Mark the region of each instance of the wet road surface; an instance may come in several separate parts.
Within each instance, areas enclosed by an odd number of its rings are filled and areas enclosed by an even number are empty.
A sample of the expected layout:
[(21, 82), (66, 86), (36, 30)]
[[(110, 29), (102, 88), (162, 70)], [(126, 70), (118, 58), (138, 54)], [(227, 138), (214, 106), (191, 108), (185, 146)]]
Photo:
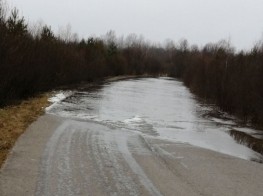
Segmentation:
[(59, 195), (63, 196), (86, 195), (221, 195), (261, 195), (263, 190), (261, 181), (263, 177), (263, 168), (262, 164), (237, 158), (183, 143), (173, 142), (144, 136), (140, 133), (129, 130), (121, 130), (95, 122), (86, 122), (66, 119), (51, 115), (45, 115), (32, 124), (25, 134), (20, 138), (1, 171), (0, 178), (0, 195), (29, 195), (44, 196)]
[(241, 158), (249, 160), (262, 160), (262, 156), (245, 146), (237, 143), (230, 135), (229, 131), (233, 130), (245, 132), (255, 137), (262, 137), (263, 132), (247, 127), (235, 121), (233, 117), (219, 111), (214, 107), (205, 103), (198, 101), (193, 94), (192, 95), (182, 82), (168, 77), (161, 78), (139, 78), (106, 83), (100, 85), (89, 87), (81, 86), (76, 90), (69, 92), (70, 96), (48, 108), (47, 113), (78, 120), (90, 120), (96, 122), (101, 122), (108, 126), (139, 132), (143, 135), (155, 137), (159, 139), (166, 139), (175, 142), (182, 142)]
[[(78, 90), (65, 100), (54, 105), (48, 109), (48, 114), (44, 115), (31, 125), (24, 135), (19, 139), (0, 173), (0, 195), (41, 195), (45, 196), (58, 195), (64, 196), (83, 195), (218, 195), (261, 195), (263, 191), (261, 180), (263, 179), (263, 165), (246, 159), (259, 155), (244, 146), (238, 144), (222, 129), (216, 130), (219, 126), (214, 121), (200, 117), (195, 102), (187, 90), (182, 92), (183, 86), (172, 94), (178, 96), (174, 99), (165, 91), (159, 94), (166, 93), (166, 99), (159, 97), (156, 89), (162, 89), (164, 84), (181, 84), (176, 81), (165, 79), (145, 79), (141, 81), (137, 80), (122, 81), (105, 85), (101, 88), (93, 91), (82, 93)], [(238, 150), (222, 154), (211, 149), (212, 143), (207, 140), (215, 135), (221, 142), (225, 137), (225, 152), (228, 147), (233, 146)], [(148, 101), (144, 95), (131, 96), (139, 87), (138, 82), (144, 82), (144, 88), (153, 83), (151, 91), (157, 93), (153, 96), (148, 95)], [(220, 142), (215, 142), (216, 149), (221, 149)], [(136, 90), (131, 91), (128, 86), (134, 86)], [(177, 97), (188, 96), (175, 105), (181, 100)], [(162, 104), (163, 108), (159, 109), (158, 102)], [(123, 99), (130, 99), (129, 105)], [(173, 103), (175, 104), (169, 107), (164, 105)], [(178, 108), (185, 108), (181, 113)], [(121, 98), (119, 97), (124, 92), (125, 96)], [(142, 93), (147, 91), (139, 88)], [(244, 152), (242, 159), (238, 158)], [(118, 97), (117, 102), (112, 98)], [(113, 88), (115, 93), (110, 93)], [(237, 156), (229, 156), (233, 153)], [(124, 90), (123, 86), (129, 89)], [(205, 137), (206, 133), (210, 137)]]

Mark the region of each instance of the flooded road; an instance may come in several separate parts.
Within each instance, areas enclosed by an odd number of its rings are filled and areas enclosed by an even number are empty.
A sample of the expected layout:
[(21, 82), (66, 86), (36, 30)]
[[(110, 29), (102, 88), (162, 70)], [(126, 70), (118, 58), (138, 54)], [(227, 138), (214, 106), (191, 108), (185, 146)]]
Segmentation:
[(127, 196), (148, 195), (209, 196), (236, 195), (245, 196), (250, 195), (261, 196), (263, 191), (262, 181), (263, 177), (263, 165), (249, 159), (261, 159), (261, 156), (248, 148), (235, 142), (228, 133), (229, 128), (237, 127), (233, 121), (208, 117), (211, 108), (198, 102), (179, 81), (168, 78), (145, 78), (143, 79), (134, 79), (105, 83), (97, 86), (81, 87), (77, 90), (61, 92), (50, 100), (56, 102), (47, 109), (47, 113), (33, 123), (17, 142), (0, 172), (0, 196), (10, 196), (31, 195), (40, 196), (75, 196), (98, 195), (113, 196), (120, 195)]
[(83, 86), (77, 90), (72, 92), (70, 96), (65, 99), (61, 102), (55, 104), (48, 109), (48, 113), (70, 118), (84, 120), (89, 120), (103, 123), (108, 126), (112, 126), (124, 130), (131, 130), (150, 137), (185, 143), (219, 152), (248, 160), (261, 160), (262, 156), (243, 145), (239, 144), (230, 136), (229, 131), (233, 129), (257, 135), (258, 131), (238, 125), (231, 117), (227, 118), (223, 115), (223, 119), (208, 115), (214, 108), (208, 105), (200, 103), (196, 99), (183, 84), (182, 82), (171, 78), (139, 78), (106, 83), (92, 88)]

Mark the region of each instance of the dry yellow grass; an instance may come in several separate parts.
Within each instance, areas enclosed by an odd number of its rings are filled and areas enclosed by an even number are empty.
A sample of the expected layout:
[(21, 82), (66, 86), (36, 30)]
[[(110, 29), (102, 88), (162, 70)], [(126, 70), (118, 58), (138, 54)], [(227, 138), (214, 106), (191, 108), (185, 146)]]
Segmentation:
[(36, 97), (23, 101), (19, 104), (3, 108), (0, 109), (0, 167), (1, 167), (8, 154), (10, 150), (13, 146), (18, 138), (26, 129), (26, 128), (42, 114), (44, 113), (44, 108), (48, 106), (49, 104), (48, 100), (49, 94), (43, 94)]

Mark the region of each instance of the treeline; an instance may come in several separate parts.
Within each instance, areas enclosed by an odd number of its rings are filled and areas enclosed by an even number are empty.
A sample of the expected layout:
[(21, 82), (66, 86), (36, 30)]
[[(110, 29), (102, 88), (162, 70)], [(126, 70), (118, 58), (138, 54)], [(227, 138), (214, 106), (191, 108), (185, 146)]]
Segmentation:
[(217, 104), (221, 109), (237, 116), (245, 122), (251, 122), (262, 127), (263, 123), (263, 44), (259, 43), (250, 52), (235, 52), (234, 48), (226, 40), (213, 44), (208, 44), (204, 47), (190, 46), (185, 39), (176, 44), (170, 41), (164, 46), (155, 45), (145, 41), (142, 37), (132, 34), (124, 38), (119, 38), (111, 31), (101, 38), (95, 37), (79, 40), (76, 35), (72, 34), (67, 30), (56, 36), (49, 26), (42, 25), (33, 31), (15, 8), (8, 15), (0, 0), (0, 105), (2, 106), (31, 96), (42, 91), (46, 91), (64, 85), (93, 81), (107, 76), (126, 75), (140, 75), (144, 74), (155, 75), (165, 74), (174, 77), (181, 78), (192, 91), (206, 100)]
[(75, 36), (66, 30), (62, 35), (55, 35), (49, 26), (43, 25), (33, 31), (29, 27), (24, 18), (20, 16), (18, 10), (14, 9), (8, 14), (0, 0), (0, 81), (0, 105), (9, 104), (16, 100), (23, 99), (39, 92), (49, 90), (59, 86), (82, 82), (83, 81), (91, 81), (108, 76), (112, 76), (128, 74), (143, 74), (141, 73), (155, 74), (160, 72), (160, 66), (156, 66), (154, 61), (160, 57), (154, 55), (155, 49), (151, 49), (151, 45), (145, 45), (143, 40), (134, 35), (130, 35), (123, 43), (117, 43), (117, 39), (113, 32), (109, 32), (104, 38), (91, 38), (79, 40)]
[(184, 54), (180, 54), (179, 57), (175, 58), (175, 66), (177, 70), (173, 74), (182, 78), (185, 84), (196, 94), (204, 98), (208, 101), (215, 103), (223, 110), (237, 116), (245, 123), (249, 122), (262, 128), (263, 124), (263, 44), (259, 41), (250, 52), (242, 52), (235, 53), (233, 48), (226, 41), (222, 41), (215, 44), (208, 44), (200, 50), (186, 50)]

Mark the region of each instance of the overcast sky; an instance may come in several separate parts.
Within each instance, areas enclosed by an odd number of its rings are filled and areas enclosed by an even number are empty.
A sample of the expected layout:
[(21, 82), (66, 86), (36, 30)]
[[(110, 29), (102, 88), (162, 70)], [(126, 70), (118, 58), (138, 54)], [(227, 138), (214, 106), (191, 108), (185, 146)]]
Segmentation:
[(182, 38), (186, 38), (191, 44), (197, 44), (201, 46), (209, 42), (215, 42), (221, 39), (230, 39), (232, 44), (239, 49), (249, 49), (257, 41), (262, 39), (263, 31), (263, 0), (6, 0), (10, 5), (18, 8), (28, 21), (35, 22), (42, 19), (46, 24), (50, 25), (55, 32), (61, 27), (70, 24), (73, 32), (78, 33), (80, 37), (88, 37), (92, 35), (100, 36), (110, 30), (114, 30), (118, 36), (124, 35), (125, 36), (131, 33), (142, 34), (145, 38), (154, 42), (162, 42), (168, 38), (177, 41)]

